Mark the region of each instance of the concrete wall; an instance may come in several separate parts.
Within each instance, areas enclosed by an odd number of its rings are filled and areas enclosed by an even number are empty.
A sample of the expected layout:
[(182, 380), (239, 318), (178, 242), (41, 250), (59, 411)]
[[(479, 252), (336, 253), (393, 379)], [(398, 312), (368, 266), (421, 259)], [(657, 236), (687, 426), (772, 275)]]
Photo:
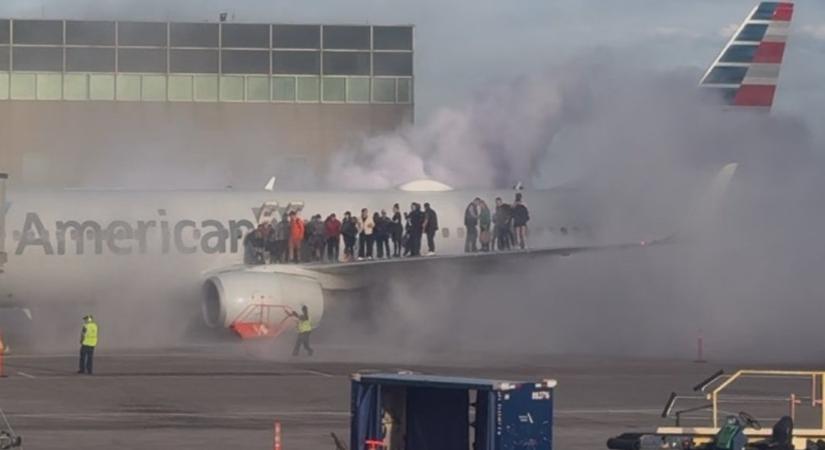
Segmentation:
[(0, 105), (0, 170), (9, 172), (11, 186), (165, 188), (210, 188), (232, 185), (238, 187), (261, 187), (272, 174), (281, 177), (281, 186), (310, 187), (327, 172), (330, 155), (337, 149), (364, 136), (388, 132), (412, 120), (413, 105), (409, 104), (265, 104), (142, 102), (86, 102), (2, 101)]

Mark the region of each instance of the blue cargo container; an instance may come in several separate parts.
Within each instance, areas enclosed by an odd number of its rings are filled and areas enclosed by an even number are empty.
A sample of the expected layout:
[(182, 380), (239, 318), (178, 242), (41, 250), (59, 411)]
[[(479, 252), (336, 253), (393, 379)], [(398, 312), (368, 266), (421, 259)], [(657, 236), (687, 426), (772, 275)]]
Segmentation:
[(382, 449), (397, 450), (552, 450), (553, 400), (556, 381), (520, 382), (412, 374), (357, 374), (352, 377), (350, 450), (369, 449), (368, 441), (383, 441)]

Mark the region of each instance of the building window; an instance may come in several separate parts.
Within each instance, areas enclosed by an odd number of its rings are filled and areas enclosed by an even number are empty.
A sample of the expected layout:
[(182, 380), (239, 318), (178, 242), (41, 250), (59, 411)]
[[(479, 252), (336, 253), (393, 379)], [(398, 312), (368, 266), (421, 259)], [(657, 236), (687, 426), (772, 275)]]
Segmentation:
[(370, 75), (370, 54), (367, 52), (324, 52), (323, 59), (323, 64), (324, 74), (329, 75)]
[(269, 74), (269, 52), (265, 51), (235, 50), (224, 50), (222, 53), (222, 73), (235, 74)]
[(15, 20), (13, 23), (13, 43), (19, 44), (59, 45), (63, 44), (63, 25), (62, 21), (37, 20)]
[(315, 25), (274, 25), (272, 33), (272, 47), (283, 49), (320, 49), (320, 27)]
[(296, 81), (295, 77), (289, 77), (280, 76), (272, 78), (272, 97), (274, 101), (294, 102), (296, 99)]
[(297, 101), (302, 102), (317, 102), (319, 99), (319, 77), (297, 77), (297, 87), (296, 91), (297, 95)]
[(403, 53), (389, 52), (378, 52), (374, 54), (374, 75), (402, 76), (413, 76), (413, 58), (412, 53), (407, 52)]
[(274, 51), (272, 56), (273, 74), (320, 74), (320, 52), (314, 51), (309, 52), (305, 51)]
[(167, 43), (167, 23), (140, 22), (118, 22), (118, 45), (122, 47), (125, 46), (136, 46), (165, 47)]
[(118, 51), (118, 70), (122, 72), (151, 73), (164, 73), (167, 71), (166, 50), (162, 49), (143, 49), (121, 48)]
[(22, 71), (63, 71), (63, 52), (61, 47), (13, 47), (13, 70)]
[(379, 50), (413, 50), (413, 31), (412, 27), (397, 27), (375, 26), (373, 30), (374, 49)]
[(115, 50), (112, 48), (91, 48), (87, 47), (75, 48), (70, 47), (66, 49), (66, 71), (83, 72), (115, 72)]
[(171, 47), (218, 47), (218, 25), (205, 23), (171, 23), (169, 34)]
[(82, 21), (66, 21), (66, 45), (90, 45), (115, 46), (115, 22)]
[(217, 50), (184, 50), (174, 49), (170, 51), (170, 72), (177, 73), (218, 73), (218, 54)]
[(324, 77), (323, 82), (323, 100), (326, 102), (342, 102), (346, 101), (346, 78), (340, 77)]
[(251, 24), (237, 24), (223, 23), (221, 30), (221, 35), (222, 47), (251, 48), (269, 48), (269, 25)]
[(351, 49), (366, 50), (370, 49), (370, 27), (366, 26), (323, 26), (323, 48), (328, 49)]

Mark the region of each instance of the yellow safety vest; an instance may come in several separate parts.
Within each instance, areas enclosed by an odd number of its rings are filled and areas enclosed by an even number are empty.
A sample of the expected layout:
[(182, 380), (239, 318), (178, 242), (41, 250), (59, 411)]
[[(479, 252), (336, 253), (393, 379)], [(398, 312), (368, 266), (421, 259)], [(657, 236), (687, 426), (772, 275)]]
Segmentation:
[(299, 320), (298, 325), (298, 332), (301, 333), (306, 333), (311, 331), (312, 329), (311, 323), (309, 319), (305, 320)]
[(85, 323), (84, 329), (85, 328), (82, 345), (91, 347), (95, 347), (98, 342), (98, 328), (97, 324), (93, 322)]

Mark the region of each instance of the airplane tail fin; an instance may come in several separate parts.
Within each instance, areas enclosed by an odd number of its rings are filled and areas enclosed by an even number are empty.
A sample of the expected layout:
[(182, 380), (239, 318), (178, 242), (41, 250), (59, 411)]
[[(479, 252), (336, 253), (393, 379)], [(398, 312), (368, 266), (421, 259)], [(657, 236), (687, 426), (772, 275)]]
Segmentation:
[(790, 0), (781, 2), (762, 2), (754, 8), (737, 30), (714, 62), (705, 73), (700, 83), (701, 89), (718, 92), (726, 105), (741, 107), (770, 109), (773, 103), (780, 70), (795, 5)]

